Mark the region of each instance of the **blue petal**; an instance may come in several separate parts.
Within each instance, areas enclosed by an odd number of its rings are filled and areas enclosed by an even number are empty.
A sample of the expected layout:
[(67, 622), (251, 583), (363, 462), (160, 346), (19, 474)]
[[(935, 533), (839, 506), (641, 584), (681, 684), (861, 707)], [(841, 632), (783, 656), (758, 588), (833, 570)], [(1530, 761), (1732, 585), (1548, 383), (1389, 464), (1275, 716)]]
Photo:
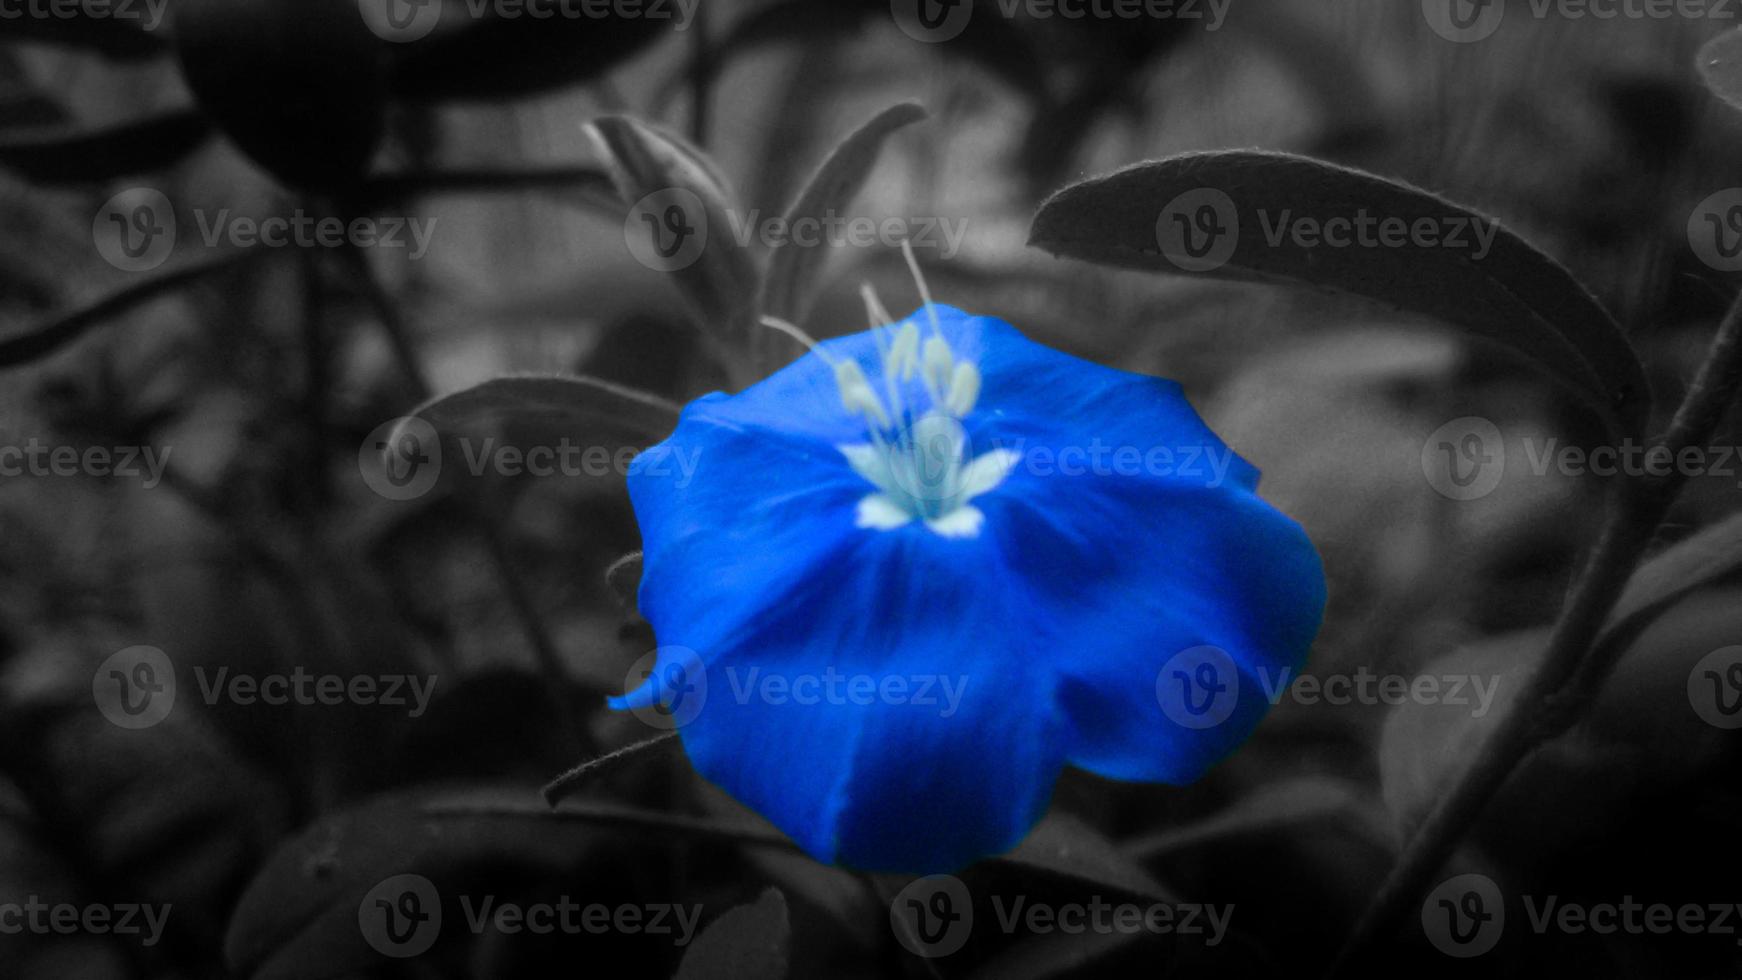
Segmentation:
[[(682, 731), (684, 744), (698, 771), (771, 820), (816, 858), (867, 870), (918, 873), (951, 870), (1015, 846), (1043, 812), (1063, 762), (1066, 735), (1043, 645), (1007, 630), (1021, 615), (1022, 583), (998, 579), (996, 557), (984, 541), (945, 541), (916, 525), (886, 533), (858, 531), (855, 544), (841, 553), (826, 575), (827, 603), (773, 607), (755, 641), (710, 660), (705, 704)], [(993, 569), (993, 575), (964, 575), (967, 569)]]
[[(682, 737), (699, 771), (769, 818), (815, 856), (867, 869), (936, 872), (1012, 847), (1042, 811), (1063, 760), (1115, 778), (1188, 782), (1244, 740), (1266, 708), (1265, 686), (1302, 662), (1323, 610), (1324, 585), (1316, 554), (1299, 527), (1255, 496), (1258, 473), (1209, 432), (1174, 383), (1105, 368), (1036, 345), (999, 321), (938, 307), (941, 330), (959, 358), (977, 360), (984, 380), (979, 406), (966, 422), (974, 452), (1015, 447), (1025, 458), (1003, 485), (974, 501), (987, 517), (980, 538), (944, 539), (917, 523), (886, 532), (855, 527), (855, 507), (872, 488), (849, 469), (837, 446), (864, 440), (863, 429), (841, 406), (831, 367), (810, 355), (736, 397), (709, 396), (688, 407), (663, 456), (694, 461), (691, 477), (632, 470), (629, 482), (646, 550), (640, 605), (663, 645), (694, 649), (705, 666), (709, 697)], [(873, 679), (939, 677), (967, 681), (954, 713), (909, 703), (773, 703), (755, 687), (755, 677), (819, 678), (827, 671)], [(1219, 723), (1184, 725), (1169, 713), (1157, 685), (1174, 655), (1202, 645), (1220, 649), (1239, 691)], [(1094, 447), (1199, 459), (1199, 468), (1043, 472), (1042, 462)], [(881, 373), (877, 339), (866, 333), (824, 342), (830, 359), (855, 358), (873, 380)], [(645, 704), (659, 696), (653, 681), (613, 704)]]
[[(1009, 560), (1028, 584), (1030, 601), (1052, 619), (1050, 630), (1063, 645), (1053, 664), (1061, 675), (1061, 699), (1073, 728), (1070, 763), (1110, 778), (1189, 784), (1245, 741), (1271, 704), (1268, 693), (1295, 679), (1321, 622), (1326, 592), (1318, 554), (1297, 524), (1245, 489), (1123, 477), (1090, 476), (1040, 485), (1031, 478), (981, 502), (988, 528), (998, 528)], [(1205, 646), (1220, 651), (1213, 680), (1227, 686), (1226, 701), (1205, 723), (1179, 716), (1174, 670), (1196, 675), (1192, 652)], [(1209, 698), (1188, 679), (1177, 679), (1196, 698)]]

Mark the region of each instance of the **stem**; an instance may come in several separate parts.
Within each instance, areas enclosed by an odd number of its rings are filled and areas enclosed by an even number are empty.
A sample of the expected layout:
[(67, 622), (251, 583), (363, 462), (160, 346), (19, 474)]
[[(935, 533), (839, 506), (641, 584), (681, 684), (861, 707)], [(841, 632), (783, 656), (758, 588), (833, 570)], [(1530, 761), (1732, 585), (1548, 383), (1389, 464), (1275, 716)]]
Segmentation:
[(1647, 452), (1672, 461), (1665, 476), (1639, 480), (1617, 480), (1599, 537), (1575, 582), (1540, 665), (1519, 700), (1419, 826), (1331, 968), (1331, 977), (1349, 974), (1367, 962), (1380, 938), (1391, 934), (1427, 890), (1431, 880), (1473, 826), (1492, 797), (1529, 753), (1572, 727), (1624, 652), (1619, 646), (1593, 654), (1591, 649), (1616, 601), (1688, 476), (1672, 465), (1681, 450), (1705, 442), (1726, 413), (1742, 381), (1742, 298), (1740, 294), (1724, 317), (1703, 364), (1667, 431)]
[(542, 789), (544, 800), (553, 808), (566, 797), (570, 795), (587, 779), (603, 770), (655, 748), (669, 743), (678, 736), (675, 730), (629, 745), (583, 763), (562, 774)]

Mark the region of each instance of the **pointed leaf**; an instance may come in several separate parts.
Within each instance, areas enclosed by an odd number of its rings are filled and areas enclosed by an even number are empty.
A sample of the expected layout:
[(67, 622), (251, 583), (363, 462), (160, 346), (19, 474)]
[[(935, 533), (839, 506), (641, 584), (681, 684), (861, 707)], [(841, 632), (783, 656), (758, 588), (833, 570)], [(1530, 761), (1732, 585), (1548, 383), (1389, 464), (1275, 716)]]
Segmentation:
[(1119, 267), (1252, 281), (1291, 282), (1322, 286), (1448, 322), (1523, 354), (1629, 434), (1640, 433), (1651, 403), (1641, 364), (1616, 321), (1565, 268), (1491, 219), (1419, 189), (1385, 178), (1295, 155), (1253, 151), (1193, 153), (1140, 164), (1065, 188), (1044, 203), (1034, 219), (1029, 243), (1057, 255)]
[(752, 252), (735, 240), (729, 212), (735, 205), (723, 178), (703, 154), (672, 134), (625, 117), (603, 117), (586, 127), (608, 164), (619, 195), (630, 208), (624, 227), (629, 250), (645, 265), (673, 275), (698, 318), (728, 357), (742, 357), (751, 336), (759, 271)]
[[(566, 458), (582, 470), (563, 469), (565, 456), (552, 457), (560, 475), (602, 475), (595, 450), (604, 450), (615, 467), (621, 452), (644, 448), (668, 437), (675, 428), (681, 407), (655, 395), (589, 377), (512, 376), (498, 379), (429, 401), (405, 416), (359, 459), (365, 468), (370, 484), (394, 500), (419, 498), (438, 486), (484, 492), (518, 473), (478, 467), (487, 454), (501, 460), (501, 450), (513, 450), (525, 461), (528, 450), (578, 447), (582, 455), (577, 460), (571, 451)], [(395, 484), (380, 482), (401, 471), (408, 475)], [(430, 455), (430, 439), (439, 440), (440, 455)], [(381, 454), (371, 458), (372, 447)]]
[(1742, 514), (1736, 514), (1714, 525), (1707, 527), (1649, 559), (1636, 569), (1612, 611), (1605, 626), (1601, 643), (1628, 642), (1646, 626), (1688, 594), (1742, 570)]
[[(922, 106), (909, 102), (887, 108), (846, 138), (821, 166), (786, 214), (785, 228), (793, 228), (806, 219), (820, 220), (846, 207), (859, 192), (877, 160), (884, 142), (896, 131), (927, 117)], [(829, 249), (797, 245), (789, 237), (781, 239), (773, 248), (761, 292), (760, 313), (795, 323), (802, 322), (816, 278), (829, 253)]]
[(786, 899), (779, 889), (768, 887), (754, 903), (735, 907), (704, 928), (683, 959), (673, 980), (731, 980), (742, 977), (781, 979), (788, 974), (791, 927)]

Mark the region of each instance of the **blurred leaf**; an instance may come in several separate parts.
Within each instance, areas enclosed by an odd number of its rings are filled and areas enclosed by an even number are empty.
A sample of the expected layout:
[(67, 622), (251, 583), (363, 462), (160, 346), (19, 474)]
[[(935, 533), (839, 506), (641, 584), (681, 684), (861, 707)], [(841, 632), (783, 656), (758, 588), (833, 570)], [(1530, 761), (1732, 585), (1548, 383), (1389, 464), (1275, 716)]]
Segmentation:
[(292, 187), (322, 190), (347, 189), (360, 179), (376, 150), (384, 124), (384, 81), (379, 39), (371, 34), (354, 0), (180, 0), (174, 10), (177, 47), (184, 76), (203, 108), (239, 147), (269, 172)]
[(1634, 572), (1605, 625), (1600, 643), (1629, 642), (1645, 627), (1686, 595), (1742, 570), (1742, 514), (1736, 514), (1714, 525), (1704, 528), (1645, 562)]
[(733, 196), (709, 159), (677, 137), (623, 116), (598, 118), (587, 127), (609, 165), (619, 196), (632, 208), (625, 229), (638, 258), (673, 275), (707, 335), (724, 342), (718, 345), (724, 357), (742, 359), (746, 354), (754, 325), (756, 297), (760, 275), (752, 252), (734, 238), (729, 213), (735, 206)]
[(1145, 870), (1098, 831), (1074, 817), (1054, 811), (1042, 820), (1018, 847), (998, 860), (1018, 867), (1041, 871), (1074, 881), (1111, 889), (1155, 903), (1170, 903), (1176, 900), (1163, 885), (1152, 878)]
[(703, 929), (683, 959), (673, 980), (733, 980), (744, 977), (781, 978), (788, 974), (791, 929), (786, 899), (778, 888), (767, 888), (755, 902), (730, 909)]
[(77, 310), (59, 316), (47, 323), (19, 333), (0, 336), (0, 368), (18, 365), (44, 357), (83, 335), (86, 331), (149, 301), (215, 274), (250, 258), (268, 253), (267, 249), (237, 250), (211, 259), (188, 264), (136, 285), (125, 288)]
[[(810, 43), (820, 36), (858, 35), (868, 23), (886, 25), (894, 9), (888, 0), (832, 0), (824, 4), (814, 0), (775, 0), (738, 19), (715, 46), (721, 54), (708, 67), (713, 77), (739, 59), (773, 43)], [(959, 35), (935, 44), (940, 56), (961, 63), (976, 64), (1035, 103), (1044, 102), (1048, 96), (1045, 71), (1037, 70), (1042, 64), (1042, 53), (1018, 26), (997, 7), (998, 0), (965, 0), (972, 8)], [(661, 86), (663, 93), (677, 87), (679, 77)]]
[(30, 180), (41, 183), (96, 182), (166, 168), (186, 157), (207, 140), (213, 130), (207, 117), (192, 110), (174, 112), (105, 129), (47, 138), (0, 141), (0, 164), (18, 171)]
[(1295, 828), (1303, 823), (1336, 819), (1363, 821), (1370, 815), (1371, 803), (1352, 786), (1342, 781), (1324, 777), (1302, 777), (1265, 786), (1209, 817), (1188, 825), (1172, 828), (1126, 843), (1123, 850), (1146, 861), (1184, 849), (1226, 839)]
[[(1649, 392), (1639, 360), (1613, 317), (1561, 265), (1490, 219), (1409, 185), (1304, 157), (1255, 150), (1189, 154), (1140, 164), (1062, 189), (1042, 205), (1031, 227), (1030, 243), (1056, 255), (1118, 267), (1252, 281), (1310, 283), (1444, 320), (1526, 356), (1631, 434), (1638, 434), (1650, 410)], [(1364, 214), (1380, 220), (1400, 219), (1406, 229), (1426, 220), (1449, 236), (1461, 227), (1466, 249), (1422, 242), (1395, 247), (1307, 247), (1286, 233), (1301, 222), (1354, 221)], [(1478, 230), (1493, 231), (1491, 250), (1483, 254)]]
[(153, 30), (148, 30), (140, 20), (113, 16), (113, 6), (96, 0), (82, 0), (81, 9), (102, 5), (106, 10), (100, 14), (84, 12), (77, 16), (20, 16), (8, 18), (5, 31), (0, 37), (7, 41), (41, 42), (92, 51), (115, 60), (135, 60), (163, 54), (167, 48), (164, 38)]
[[(908, 101), (882, 111), (842, 141), (814, 175), (785, 215), (785, 227), (792, 228), (806, 220), (820, 220), (847, 207), (860, 191), (890, 134), (927, 117), (922, 106)], [(802, 323), (821, 268), (828, 258), (829, 249), (798, 245), (788, 237), (778, 240), (770, 255), (768, 269), (762, 284), (760, 313), (796, 324)]]
[(439, 30), (429, 36), (394, 47), (389, 81), (394, 96), (411, 101), (498, 100), (517, 98), (594, 80), (663, 36), (677, 32), (678, 22), (651, 15), (651, 4), (644, 15), (595, 16), (589, 12), (557, 14), (558, 0), (528, 0), (515, 17), (494, 13), (480, 18), (468, 16), (465, 25), (455, 30)]
[(35, 651), (7, 677), (6, 702), (0, 709), (0, 765), (16, 782), (56, 839), (72, 850), (87, 880), (137, 900), (174, 905), (168, 941), (213, 953), (235, 896), (245, 877), (287, 822), (282, 799), (264, 776), (244, 763), (205, 719), (185, 709), (146, 729), (123, 730), (92, 708), (90, 677), (96, 660), (83, 649), (54, 646)]
[(381, 966), (383, 955), (368, 945), (359, 926), (360, 907), (373, 888), (396, 875), (417, 874), (428, 878), (448, 898), (482, 874), (502, 875), (515, 868), (574, 868), (585, 862), (590, 845), (599, 844), (596, 829), (583, 823), (541, 822), (480, 812), (443, 812), (437, 809), (444, 800), (465, 799), (465, 795), (434, 796), (407, 794), (382, 797), (325, 818), (285, 844), (265, 862), (236, 905), (223, 950), (233, 976), (267, 980), (348, 975)]
[(1699, 50), (1696, 61), (1701, 78), (1711, 92), (1733, 107), (1742, 109), (1742, 28), (1725, 31), (1709, 39)]
[[(1421, 674), (1470, 678), (1466, 685), (1467, 704), (1453, 704), (1447, 697), (1428, 703), (1408, 700), (1388, 713), (1380, 737), (1378, 751), (1381, 790), (1387, 806), (1399, 828), (1412, 828), (1424, 815), (1450, 779), (1475, 758), (1487, 736), (1507, 713), (1535, 670), (1548, 639), (1548, 629), (1515, 632), (1461, 648), (1423, 668)], [(1477, 679), (1493, 688), (1492, 702), (1483, 714), (1471, 686)]]

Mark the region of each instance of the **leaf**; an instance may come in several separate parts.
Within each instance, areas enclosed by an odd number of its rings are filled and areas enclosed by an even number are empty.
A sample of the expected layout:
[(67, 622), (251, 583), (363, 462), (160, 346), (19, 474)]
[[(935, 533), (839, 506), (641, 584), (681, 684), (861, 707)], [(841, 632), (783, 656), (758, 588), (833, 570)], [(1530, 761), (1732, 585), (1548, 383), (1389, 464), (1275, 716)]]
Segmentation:
[(755, 301), (760, 275), (753, 253), (735, 240), (729, 214), (734, 199), (710, 161), (677, 137), (628, 118), (614, 116), (597, 119), (586, 127), (608, 164), (620, 197), (632, 208), (624, 226), (631, 250), (643, 264), (672, 274), (702, 325), (712, 328), (704, 334), (724, 341), (719, 350), (728, 358), (741, 358), (748, 347), (755, 320)]
[(347, 190), (362, 176), (379, 143), (384, 128), (384, 71), (379, 51), (382, 41), (370, 33), (353, 0), (179, 0), (175, 12), (177, 50), (184, 76), (205, 111), (243, 151), (274, 176), (293, 187), (332, 190)]
[[(497, 494), (513, 495), (535, 478), (569, 479), (626, 475), (625, 453), (638, 452), (668, 437), (675, 428), (681, 407), (658, 396), (585, 376), (508, 376), (430, 400), (402, 418), (372, 447), (376, 452), (359, 458), (369, 484), (391, 500), (415, 500), (437, 489), (503, 502)], [(533, 464), (533, 450), (549, 456)], [(431, 439), (440, 444), (438, 453), (430, 454)], [(391, 483), (396, 472), (407, 476)]]
[(763, 891), (755, 903), (738, 906), (729, 910), (703, 929), (681, 962), (673, 980), (732, 980), (743, 977), (782, 978), (788, 975), (791, 928), (787, 901), (779, 889), (771, 887)]
[[(1188, 154), (1140, 164), (1065, 188), (1043, 203), (1032, 224), (1029, 243), (1054, 254), (1117, 267), (1241, 280), (1314, 284), (1443, 320), (1523, 354), (1630, 434), (1639, 433), (1650, 411), (1649, 391), (1640, 362), (1615, 320), (1565, 268), (1491, 219), (1406, 184), (1303, 157), (1254, 150)], [(1451, 244), (1409, 235), (1396, 247), (1334, 247), (1297, 241), (1295, 234), (1332, 220), (1353, 222), (1365, 215), (1412, 230), (1421, 221)], [(1377, 229), (1366, 240), (1383, 244)], [(1486, 247), (1477, 233), (1493, 238)]]
[[(785, 227), (793, 228), (806, 219), (821, 220), (847, 206), (860, 191), (889, 135), (928, 116), (922, 106), (908, 101), (884, 110), (847, 137), (820, 167), (785, 215)], [(770, 255), (759, 304), (761, 313), (793, 323), (802, 323), (814, 283), (829, 254), (827, 249), (797, 245), (788, 236), (779, 240)]]
[(1156, 881), (1134, 861), (1098, 831), (1072, 816), (1054, 811), (1043, 819), (1019, 846), (997, 861), (1031, 870), (1036, 870), (1100, 888), (1107, 888), (1154, 903), (1172, 903), (1177, 901), (1162, 884)]
[(1364, 820), (1370, 808), (1369, 804), (1352, 786), (1318, 776), (1287, 780), (1260, 789), (1207, 818), (1185, 826), (1168, 829), (1124, 844), (1124, 851), (1146, 861), (1181, 850), (1239, 837), (1295, 828), (1305, 823), (1336, 819)]
[(166, 168), (187, 156), (211, 137), (212, 125), (203, 114), (193, 111), (180, 111), (100, 130), (42, 138), (0, 142), (0, 163), (39, 183), (96, 182)]
[[(562, 5), (563, 14), (551, 17), (556, 0), (529, 0), (519, 16), (494, 15), (470, 19), (457, 30), (439, 30), (427, 37), (393, 47), (390, 74), (391, 94), (411, 102), (515, 99), (595, 79), (650, 44), (675, 32), (678, 22), (659, 18), (654, 4), (645, 6), (645, 15), (596, 16), (577, 5)], [(678, 11), (677, 5), (658, 9)]]
[(1715, 95), (1733, 107), (1742, 109), (1742, 27), (1721, 33), (1711, 38), (1701, 47), (1696, 59), (1697, 68), (1707, 88)]
[(378, 968), (386, 961), (359, 930), (359, 907), (376, 886), (399, 875), (422, 874), (450, 899), (480, 879), (521, 869), (573, 869), (605, 845), (593, 826), (576, 822), (536, 821), (484, 812), (440, 809), (445, 802), (471, 798), (472, 794), (424, 795), (396, 793), (327, 817), (283, 845), (265, 862), (238, 901), (223, 948), (232, 975), (261, 980), (348, 975)]
[(1742, 570), (1742, 514), (1735, 514), (1716, 524), (1705, 528), (1649, 559), (1636, 569), (1606, 622), (1599, 644), (1628, 643), (1644, 628), (1689, 594)]
[[(437, 489), (489, 498), (502, 491), (512, 494), (536, 477), (551, 476), (562, 478), (625, 476), (624, 453), (642, 450), (668, 437), (675, 428), (681, 407), (658, 396), (585, 376), (508, 376), (430, 400), (403, 417), (375, 445), (376, 454), (359, 457), (369, 484), (393, 500), (415, 500)], [(550, 455), (533, 467), (530, 454), (535, 449)], [(431, 439), (440, 444), (438, 453), (430, 454)], [(407, 476), (392, 483), (396, 472)]]
[(142, 304), (269, 251), (264, 249), (242, 250), (185, 266), (136, 285), (125, 288), (75, 311), (63, 314), (46, 323), (22, 332), (0, 337), (0, 369), (30, 362), (49, 354), (82, 336), (87, 331)]

